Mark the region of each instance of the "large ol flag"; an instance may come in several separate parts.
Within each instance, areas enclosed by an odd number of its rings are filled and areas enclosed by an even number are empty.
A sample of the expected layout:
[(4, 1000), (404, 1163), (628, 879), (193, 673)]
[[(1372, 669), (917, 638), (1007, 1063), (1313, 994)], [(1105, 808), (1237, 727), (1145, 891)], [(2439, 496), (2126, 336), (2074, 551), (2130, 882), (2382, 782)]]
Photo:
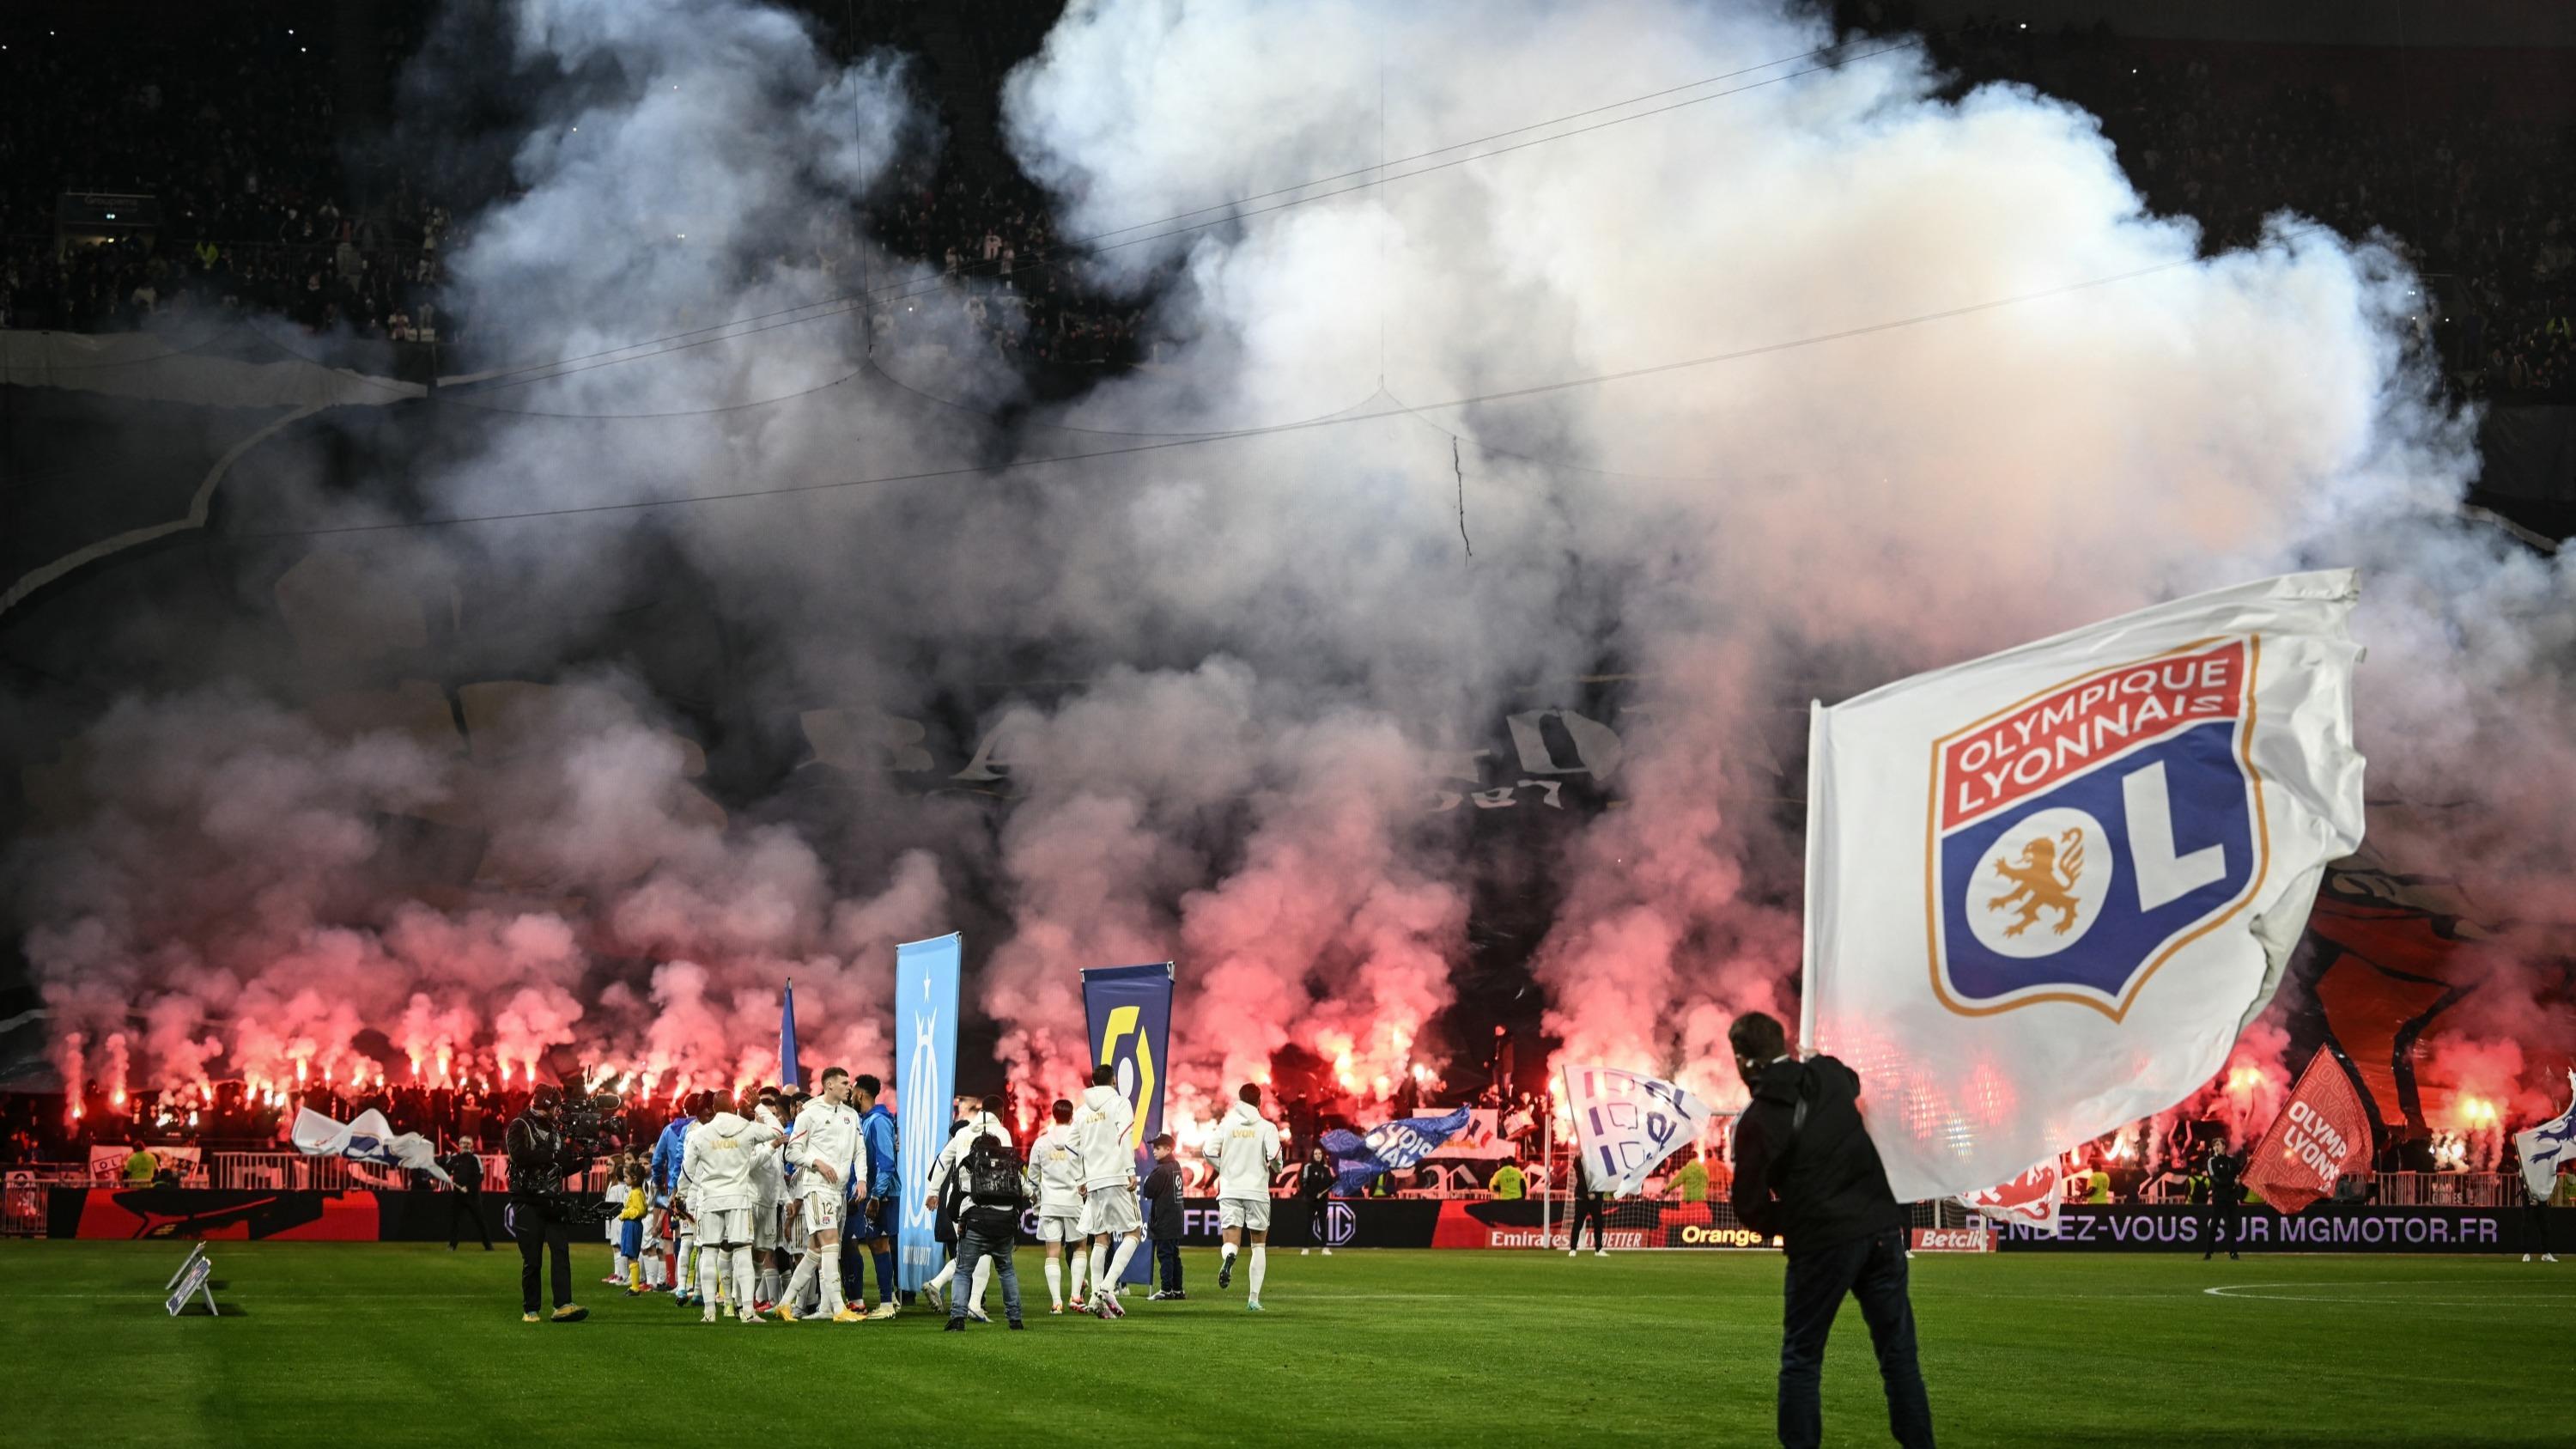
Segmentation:
[(1584, 1174), (1595, 1190), (1616, 1198), (1635, 1195), (1653, 1169), (1680, 1146), (1695, 1139), (1712, 1114), (1707, 1104), (1676, 1084), (1629, 1071), (1598, 1067), (1567, 1067), (1568, 1104)]
[(944, 1257), (936, 1238), (936, 1219), (926, 1202), (930, 1172), (946, 1142), (954, 1095), (955, 1049), (962, 951), (960, 937), (953, 933), (932, 940), (898, 945), (895, 1007), (898, 1147), (898, 1171), (896, 1240), (899, 1286), (916, 1290), (939, 1271)]
[(2218, 1070), (2242, 1026), (2264, 1007), (2302, 930), (2324, 867), (2362, 839), (2362, 767), (2351, 730), (2353, 572), (2291, 575), (2195, 596), (1885, 687), (1811, 716), (1803, 1043), (1860, 1071), (1871, 1130), (1899, 1199), (1943, 1198), (2011, 1180), (2039, 1159), (2178, 1102)]
[[(2545, 1200), (2554, 1194), (2558, 1174), (2576, 1158), (2576, 1101), (2554, 1119), (2517, 1133), (2514, 1138), (2527, 1187), (2532, 1197)], [(2576, 1071), (2569, 1075), (2571, 1092), (2576, 1092)]]
[(2293, 1215), (2333, 1191), (2340, 1175), (2367, 1160), (2372, 1143), (2371, 1118), (2341, 1061), (2322, 1048), (2313, 1056), (2284, 1107), (2250, 1153), (2242, 1179), (2261, 1194), (2262, 1201)]

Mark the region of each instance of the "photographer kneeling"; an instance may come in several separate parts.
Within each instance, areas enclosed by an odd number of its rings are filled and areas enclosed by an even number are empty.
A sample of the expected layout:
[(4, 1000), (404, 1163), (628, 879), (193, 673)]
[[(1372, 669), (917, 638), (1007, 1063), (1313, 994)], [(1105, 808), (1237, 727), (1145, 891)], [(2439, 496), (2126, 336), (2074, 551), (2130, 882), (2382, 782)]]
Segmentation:
[(508, 1125), (505, 1143), (510, 1169), (508, 1225), (522, 1258), (523, 1322), (539, 1322), (540, 1257), (550, 1248), (555, 1322), (577, 1322), (587, 1317), (587, 1310), (573, 1304), (568, 1223), (557, 1210), (562, 1179), (587, 1165), (575, 1157), (555, 1124), (563, 1100), (560, 1088), (543, 1083), (534, 1089), (527, 1110)]

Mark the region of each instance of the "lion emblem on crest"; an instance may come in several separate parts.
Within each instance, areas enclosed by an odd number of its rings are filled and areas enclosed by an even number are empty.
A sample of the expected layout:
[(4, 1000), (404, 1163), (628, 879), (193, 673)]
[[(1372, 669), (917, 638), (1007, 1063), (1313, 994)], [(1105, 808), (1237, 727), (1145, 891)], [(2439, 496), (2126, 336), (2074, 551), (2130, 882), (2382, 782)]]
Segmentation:
[(2082, 877), (2084, 862), (2084, 831), (2080, 828), (2068, 828), (2054, 841), (2043, 835), (2024, 844), (2015, 861), (1997, 861), (1992, 869), (2013, 885), (2011, 889), (1987, 899), (1987, 911), (2018, 911), (2017, 917), (2002, 933), (2007, 937), (2020, 937), (2046, 911), (2056, 911), (2058, 918), (2051, 931), (2065, 936), (2077, 922), (2080, 904), (2072, 892)]

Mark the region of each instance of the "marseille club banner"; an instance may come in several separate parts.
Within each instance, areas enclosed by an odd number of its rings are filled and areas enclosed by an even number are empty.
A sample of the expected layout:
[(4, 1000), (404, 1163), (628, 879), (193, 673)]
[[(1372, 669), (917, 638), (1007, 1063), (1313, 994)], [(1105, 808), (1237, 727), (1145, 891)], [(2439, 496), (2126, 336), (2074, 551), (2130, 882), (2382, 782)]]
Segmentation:
[[(1174, 964), (1167, 963), (1083, 970), (1081, 974), (1088, 1035), (1095, 1064), (1115, 1066), (1118, 1090), (1134, 1111), (1130, 1142), (1136, 1153), (1139, 1182), (1151, 1171), (1149, 1142), (1162, 1131), (1165, 1068), (1174, 984)], [(1138, 1284), (1150, 1280), (1151, 1266), (1142, 1252), (1135, 1255), (1122, 1281)]]
[(1803, 1044), (1839, 1056), (1861, 1074), (1872, 1134), (1900, 1200), (1939, 1199), (2009, 1180), (2035, 1161), (2176, 1103), (2218, 1071), (2241, 1027), (2265, 1006), (2302, 931), (2324, 867), (2361, 841), (2363, 763), (2351, 740), (2353, 572), (2291, 575), (2196, 596), (1882, 688), (1811, 716)]
[(1401, 1119), (1383, 1124), (1364, 1135), (1338, 1128), (1323, 1133), (1318, 1140), (1333, 1159), (1337, 1175), (1333, 1191), (1344, 1196), (1360, 1192), (1371, 1179), (1387, 1172), (1412, 1168), (1433, 1154), (1446, 1140), (1469, 1125), (1472, 1110), (1463, 1106), (1444, 1116)]
[[(2528, 1191), (2535, 1200), (2547, 1201), (2555, 1192), (2557, 1175), (2576, 1157), (2576, 1101), (2570, 1107), (2553, 1119), (2515, 1134), (2514, 1140)], [(2571, 1093), (2576, 1093), (2576, 1072), (2570, 1072), (2569, 1077)]]
[(898, 1144), (897, 1232), (898, 1286), (915, 1291), (942, 1267), (942, 1251), (936, 1240), (935, 1216), (926, 1203), (929, 1178), (938, 1154), (946, 1144), (954, 1094), (955, 1050), (961, 964), (961, 938), (954, 933), (932, 940), (898, 945), (895, 1008)]
[(2058, 1230), (2062, 1198), (2060, 1160), (2054, 1155), (2002, 1184), (1958, 1196), (1961, 1203), (1984, 1216), (2000, 1222), (2023, 1224), (2045, 1235), (2054, 1235)]
[(1635, 1195), (1648, 1175), (1678, 1147), (1695, 1140), (1712, 1113), (1706, 1104), (1674, 1083), (1623, 1070), (1597, 1067), (1565, 1068), (1569, 1107), (1577, 1139), (1582, 1170), (1593, 1189), (1619, 1199)]
[(2320, 1048), (2302, 1074), (2289, 1099), (2249, 1155), (2243, 1180), (2259, 1192), (2263, 1201), (2288, 1214), (2296, 1214), (2311, 1203), (2330, 1195), (2342, 1173), (2367, 1161), (2372, 1141), (2371, 1119), (2346, 1069), (2331, 1053)]

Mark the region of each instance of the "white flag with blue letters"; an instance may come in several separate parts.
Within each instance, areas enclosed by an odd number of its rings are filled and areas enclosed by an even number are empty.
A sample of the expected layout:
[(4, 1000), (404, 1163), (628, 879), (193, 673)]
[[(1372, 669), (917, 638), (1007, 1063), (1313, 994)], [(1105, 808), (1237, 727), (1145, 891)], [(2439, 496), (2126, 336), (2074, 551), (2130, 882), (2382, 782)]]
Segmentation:
[[(2553, 1119), (2516, 1134), (2514, 1139), (2527, 1186), (2533, 1198), (2545, 1201), (2554, 1194), (2558, 1174), (2570, 1166), (2571, 1158), (2576, 1158), (2576, 1101), (2571, 1101), (2570, 1107)], [(2570, 1072), (2569, 1077), (2571, 1093), (2576, 1093), (2576, 1072)]]
[(1648, 1175), (1680, 1146), (1695, 1141), (1711, 1114), (1709, 1106), (1676, 1084), (1620, 1069), (1593, 1067), (1565, 1068), (1569, 1107), (1583, 1173), (1594, 1189), (1613, 1197), (1633, 1196)]
[(2352, 745), (2352, 677), (2360, 652), (2346, 632), (2357, 581), (2345, 570), (2285, 576), (2177, 601), (1885, 687), (1811, 716), (1803, 1043), (1858, 1070), (1871, 1132), (1900, 1200), (1943, 1198), (2008, 1180), (2033, 1162), (2179, 1102), (2220, 1068), (2241, 1028), (2268, 1002), (2305, 922), (2324, 868), (2361, 841), (2363, 760)]

